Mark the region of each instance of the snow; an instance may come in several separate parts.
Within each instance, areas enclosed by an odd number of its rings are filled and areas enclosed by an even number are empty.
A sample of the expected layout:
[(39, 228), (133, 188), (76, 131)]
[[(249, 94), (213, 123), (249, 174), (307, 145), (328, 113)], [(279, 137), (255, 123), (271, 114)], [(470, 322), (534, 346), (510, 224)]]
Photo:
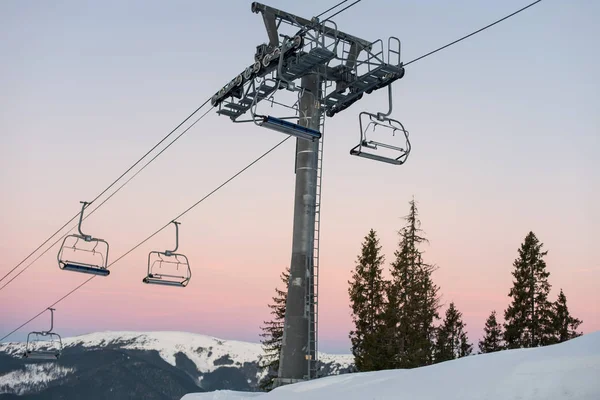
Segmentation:
[(330, 363), (334, 363), (338, 365), (338, 368), (347, 368), (354, 364), (354, 356), (351, 354), (345, 354), (341, 355), (337, 354), (335, 355), (323, 353), (319, 352), (318, 360), (326, 364)]
[(300, 399), (323, 400), (345, 399), (378, 400), (386, 399), (435, 400), (441, 399), (448, 400), (517, 400), (537, 399), (550, 400), (600, 400), (600, 330), (560, 344), (538, 348), (509, 350), (488, 354), (475, 355), (430, 366), (408, 370), (389, 370), (332, 376), (281, 387), (267, 393), (253, 393), (222, 391), (185, 395), (181, 400), (242, 400), (252, 398), (269, 400), (280, 399), (291, 400)]
[[(152, 332), (123, 332), (108, 331), (104, 332), (98, 332), (63, 339), (63, 347), (82, 346), (88, 348), (95, 348), (116, 345), (124, 349), (137, 350), (156, 350), (163, 359), (171, 365), (176, 366), (175, 356), (178, 352), (182, 352), (195, 363), (199, 371), (204, 373), (211, 372), (220, 366), (214, 364), (215, 360), (227, 355), (239, 366), (246, 362), (256, 362), (259, 356), (264, 354), (260, 344), (229, 340), (223, 340), (209, 336), (183, 332), (164, 331)], [(22, 354), (25, 347), (25, 343), (0, 343), (0, 350), (14, 356)]]
[(175, 356), (178, 352), (182, 352), (195, 363), (200, 372), (211, 372), (219, 367), (213, 362), (224, 356), (228, 356), (238, 365), (242, 365), (246, 362), (255, 362), (263, 352), (260, 344), (229, 340), (223, 340), (213, 337), (191, 333), (166, 331), (168, 332), (151, 332), (147, 333), (133, 332), (99, 332), (66, 339), (65, 346), (103, 347), (109, 345), (118, 345), (125, 349), (150, 350), (156, 350), (165, 361), (174, 366), (176, 365)]
[(73, 368), (66, 368), (58, 365), (52, 362), (47, 363), (33, 364), (26, 364), (23, 370), (16, 370), (0, 376), (0, 394), (9, 393), (20, 395), (24, 395), (30, 392), (36, 392), (45, 389), (50, 382), (62, 378), (75, 371)]
[(209, 397), (205, 397), (204, 394), (197, 394), (185, 395), (182, 399), (203, 399), (220, 400), (244, 400), (261, 396), (265, 393), (257, 392), (238, 392), (227, 390), (218, 390), (208, 393)]
[[(116, 345), (123, 349), (138, 350), (156, 350), (165, 361), (174, 366), (176, 365), (175, 355), (180, 352), (184, 353), (197, 367), (201, 373), (210, 373), (221, 366), (216, 361), (223, 357), (229, 357), (235, 366), (243, 366), (246, 362), (250, 363), (258, 361), (264, 354), (261, 344), (255, 343), (231, 340), (225, 340), (205, 335), (184, 332), (170, 331), (142, 332), (122, 331), (103, 331), (62, 339), (63, 347), (82, 346), (86, 348), (95, 348)], [(325, 362), (333, 362), (339, 364), (333, 366), (334, 370), (345, 367), (353, 363), (352, 355), (334, 355), (319, 353), (320, 359)], [(25, 348), (25, 343), (0, 343), (0, 352), (4, 352), (15, 357), (20, 357)]]

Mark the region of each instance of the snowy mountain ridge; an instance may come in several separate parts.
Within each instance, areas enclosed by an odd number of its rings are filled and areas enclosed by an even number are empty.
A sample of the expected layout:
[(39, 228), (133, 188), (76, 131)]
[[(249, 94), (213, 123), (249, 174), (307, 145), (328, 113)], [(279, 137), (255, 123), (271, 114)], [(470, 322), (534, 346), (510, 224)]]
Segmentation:
[[(63, 351), (59, 360), (30, 360), (21, 358), (27, 346), (25, 342), (0, 343), (0, 395), (6, 393), (38, 399), (61, 397), (102, 398), (99, 391), (105, 390), (103, 382), (112, 381), (111, 392), (103, 394), (110, 396), (129, 396), (134, 392), (137, 399), (152, 395), (152, 390), (159, 391), (168, 398), (178, 399), (185, 393), (201, 391), (225, 390), (257, 391), (260, 380), (269, 372), (258, 367), (264, 355), (261, 343), (221, 339), (206, 335), (174, 331), (139, 332), (135, 331), (105, 331), (63, 338)], [(353, 355), (336, 355), (319, 353), (319, 373), (324, 376), (353, 372)]]
[[(247, 362), (255, 362), (263, 357), (263, 350), (261, 344), (241, 341), (220, 339), (215, 337), (193, 333), (174, 331), (155, 331), (149, 332), (127, 331), (105, 331), (64, 338), (62, 340), (64, 348), (79, 346), (86, 348), (100, 348), (114, 346), (131, 350), (156, 350), (164, 360), (175, 367), (176, 363), (175, 354), (182, 353), (195, 363), (200, 372), (213, 372), (219, 365), (232, 364), (242, 365)], [(343, 368), (350, 368), (354, 361), (352, 354), (335, 355), (319, 352), (319, 359), (325, 364), (334, 363)], [(26, 342), (9, 342), (0, 344), (0, 351), (15, 357), (19, 357), (24, 353)]]

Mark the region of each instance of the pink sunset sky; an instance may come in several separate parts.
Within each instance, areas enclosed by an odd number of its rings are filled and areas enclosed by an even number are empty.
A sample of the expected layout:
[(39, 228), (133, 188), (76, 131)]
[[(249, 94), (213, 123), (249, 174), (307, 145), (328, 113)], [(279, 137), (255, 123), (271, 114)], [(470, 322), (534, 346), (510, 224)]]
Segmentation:
[[(572, 314), (583, 320), (582, 332), (600, 330), (600, 264), (597, 253), (600, 230), (600, 128), (600, 85), (596, 70), (600, 56), (591, 50), (600, 31), (593, 17), (600, 12), (598, 3), (546, 1), (480, 34), (407, 67), (406, 75), (394, 85), (394, 115), (410, 131), (413, 150), (405, 166), (393, 166), (350, 156), (348, 151), (359, 141), (358, 112), (387, 110), (386, 91), (377, 91), (326, 122), (321, 226), (320, 351), (350, 353), (348, 334), (352, 327), (347, 286), (362, 240), (371, 228), (377, 231), (386, 256), (386, 276), (411, 197), (417, 199), (422, 225), (430, 244), (424, 247), (426, 261), (440, 266), (433, 276), (442, 296), (442, 315), (451, 300), (463, 314), (471, 341), (480, 339), (486, 317), (495, 309), (501, 317), (508, 304), (512, 265), (525, 234), (533, 230), (548, 251), (546, 259), (553, 300), (562, 287)], [(1, 278), (80, 209), (80, 200), (91, 200), (206, 99), (252, 62), (256, 46), (267, 39), (262, 20), (245, 1), (211, 3), (111, 2), (65, 2), (26, 7), (18, 1), (0, 4), (0, 32), (11, 40), (0, 42), (0, 129), (0, 224)], [(114, 265), (110, 277), (98, 277), (56, 306), (55, 330), (65, 336), (105, 330), (167, 330), (195, 332), (227, 339), (258, 341), (261, 322), (269, 317), (268, 303), (281, 283), (279, 275), (290, 264), (294, 181), (294, 142), (289, 141), (180, 219), (180, 251), (190, 258), (193, 278), (186, 289), (143, 285), (148, 251), (170, 249), (174, 239), (171, 226)], [(250, 124), (236, 124), (212, 112), (85, 222), (82, 231), (110, 242), (110, 263), (158, 229), (285, 137)], [(366, 0), (336, 18), (339, 27), (369, 40), (396, 35), (402, 40), (402, 59), (408, 61), (526, 5), (515, 0), (491, 4), (470, 0), (397, 3), (381, 14), (373, 0)], [(0, 292), (0, 338), (72, 290), (90, 276), (58, 270), (55, 246)], [(315, 0), (301, 3), (281, 0), (266, 4), (308, 17), (329, 6)], [(49, 315), (44, 314), (5, 340), (22, 340), (30, 330), (46, 329)]]

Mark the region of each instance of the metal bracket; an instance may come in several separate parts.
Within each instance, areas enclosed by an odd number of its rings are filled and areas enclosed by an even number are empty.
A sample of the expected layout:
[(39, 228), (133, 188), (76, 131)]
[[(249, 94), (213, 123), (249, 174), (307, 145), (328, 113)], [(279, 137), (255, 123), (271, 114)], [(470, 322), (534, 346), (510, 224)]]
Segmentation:
[(81, 204), (82, 202), (82, 209), (80, 215), (78, 226), (78, 229), (79, 233), (83, 239), (87, 242), (91, 241), (92, 240), (92, 236), (90, 235), (86, 235), (82, 232), (81, 228), (83, 217), (84, 212), (85, 208), (91, 203), (89, 203), (85, 201), (80, 201)]
[(165, 255), (170, 256), (177, 251), (178, 247), (178, 226), (180, 223), (181, 222), (171, 221), (175, 226), (175, 235), (176, 241), (175, 248), (172, 250), (165, 250)]
[(51, 320), (50, 329), (46, 331), (44, 331), (41, 333), (45, 335), (51, 333), (52, 333), (53, 329), (53, 313), (55, 309), (50, 307), (46, 308), (51, 311)]
[(275, 15), (271, 13), (266, 12), (262, 14), (265, 26), (269, 40), (269, 44), (272, 49), (278, 47), (279, 43), (278, 31), (276, 21)]
[(334, 39), (338, 38), (348, 42), (356, 42), (364, 48), (371, 49), (371, 42), (326, 26), (315, 19), (310, 20), (257, 2), (253, 2), (251, 6), (251, 11), (254, 13), (267, 13), (272, 14), (278, 18), (300, 28), (305, 28), (319, 30), (321, 29), (323, 34)]
[[(321, 107), (326, 116), (331, 117), (347, 108), (367, 94), (385, 87), (404, 76), (405, 71), (400, 58), (400, 40), (394, 37), (388, 38), (387, 63), (385, 59), (384, 45), (381, 39), (370, 42), (339, 30), (333, 21), (326, 20), (322, 22), (317, 18), (307, 19), (254, 1), (251, 6), (251, 12), (262, 15), (269, 42), (257, 46), (254, 63), (224, 86), (211, 100), (212, 106), (218, 106), (217, 114), (229, 116), (236, 123), (240, 116), (253, 109), (262, 100), (270, 98), (279, 90), (301, 91), (302, 87), (294, 82), (308, 74), (317, 73), (323, 81), (335, 82), (335, 87), (328, 95), (321, 99)], [(298, 32), (290, 37), (280, 34), (282, 22), (297, 28)], [(328, 66), (333, 59), (339, 61), (338, 65)], [(268, 79), (276, 82), (275, 86), (265, 83)], [(338, 45), (342, 45), (342, 56), (338, 54)], [(392, 58), (398, 58), (392, 62)]]

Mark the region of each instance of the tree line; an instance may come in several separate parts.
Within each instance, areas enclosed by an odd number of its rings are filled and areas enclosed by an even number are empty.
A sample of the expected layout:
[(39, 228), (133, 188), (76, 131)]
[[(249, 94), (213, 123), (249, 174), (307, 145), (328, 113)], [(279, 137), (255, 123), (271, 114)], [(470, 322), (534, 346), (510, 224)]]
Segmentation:
[[(405, 225), (398, 231), (399, 241), (393, 259), (388, 268), (390, 279), (383, 278), (385, 258), (376, 231), (371, 229), (364, 238), (348, 286), (351, 314), (354, 327), (349, 334), (356, 370), (362, 371), (419, 367), (472, 355), (474, 345), (469, 342), (466, 327), (460, 312), (452, 300), (444, 314), (440, 317), (441, 301), (440, 287), (434, 283), (432, 274), (439, 267), (426, 261), (421, 247), (428, 242), (423, 232), (415, 199), (409, 201), (409, 213), (404, 217)], [(513, 264), (513, 285), (508, 294), (510, 301), (504, 313), (504, 323), (498, 323), (496, 311), (492, 311), (485, 323), (483, 338), (478, 343), (479, 353), (488, 353), (508, 349), (543, 346), (562, 342), (581, 335), (577, 330), (582, 321), (572, 316), (568, 310), (566, 297), (562, 289), (554, 302), (549, 300), (550, 284), (544, 256), (548, 253), (533, 232), (529, 232), (518, 250), (518, 255)], [(272, 319), (263, 323), (261, 335), (264, 353), (260, 366), (268, 372), (260, 384), (262, 390), (270, 390), (278, 369), (289, 275), (289, 266), (282, 274), (283, 289), (277, 289), (270, 305)]]
[[(421, 245), (428, 242), (422, 231), (415, 199), (409, 202), (409, 212), (405, 218), (405, 224), (398, 233), (400, 240), (389, 268), (390, 279), (383, 279), (384, 256), (375, 231), (371, 229), (364, 239), (348, 288), (354, 328), (350, 333), (353, 354), (358, 371), (420, 367), (467, 356), (473, 353), (473, 345), (469, 342), (465, 323), (454, 302), (450, 303), (443, 317), (439, 316), (440, 304), (440, 288), (433, 282), (432, 274), (438, 267), (425, 261)], [(568, 310), (566, 297), (562, 289), (554, 302), (550, 301), (549, 295), (551, 287), (544, 257), (548, 252), (542, 250), (543, 245), (533, 232), (529, 232), (518, 250), (518, 255), (513, 264), (513, 285), (508, 294), (510, 301), (504, 313), (504, 323), (499, 323), (494, 309), (485, 322), (484, 336), (478, 343), (479, 353), (487, 353), (508, 349), (543, 346), (562, 342), (581, 335), (577, 330), (582, 321), (572, 316)]]

